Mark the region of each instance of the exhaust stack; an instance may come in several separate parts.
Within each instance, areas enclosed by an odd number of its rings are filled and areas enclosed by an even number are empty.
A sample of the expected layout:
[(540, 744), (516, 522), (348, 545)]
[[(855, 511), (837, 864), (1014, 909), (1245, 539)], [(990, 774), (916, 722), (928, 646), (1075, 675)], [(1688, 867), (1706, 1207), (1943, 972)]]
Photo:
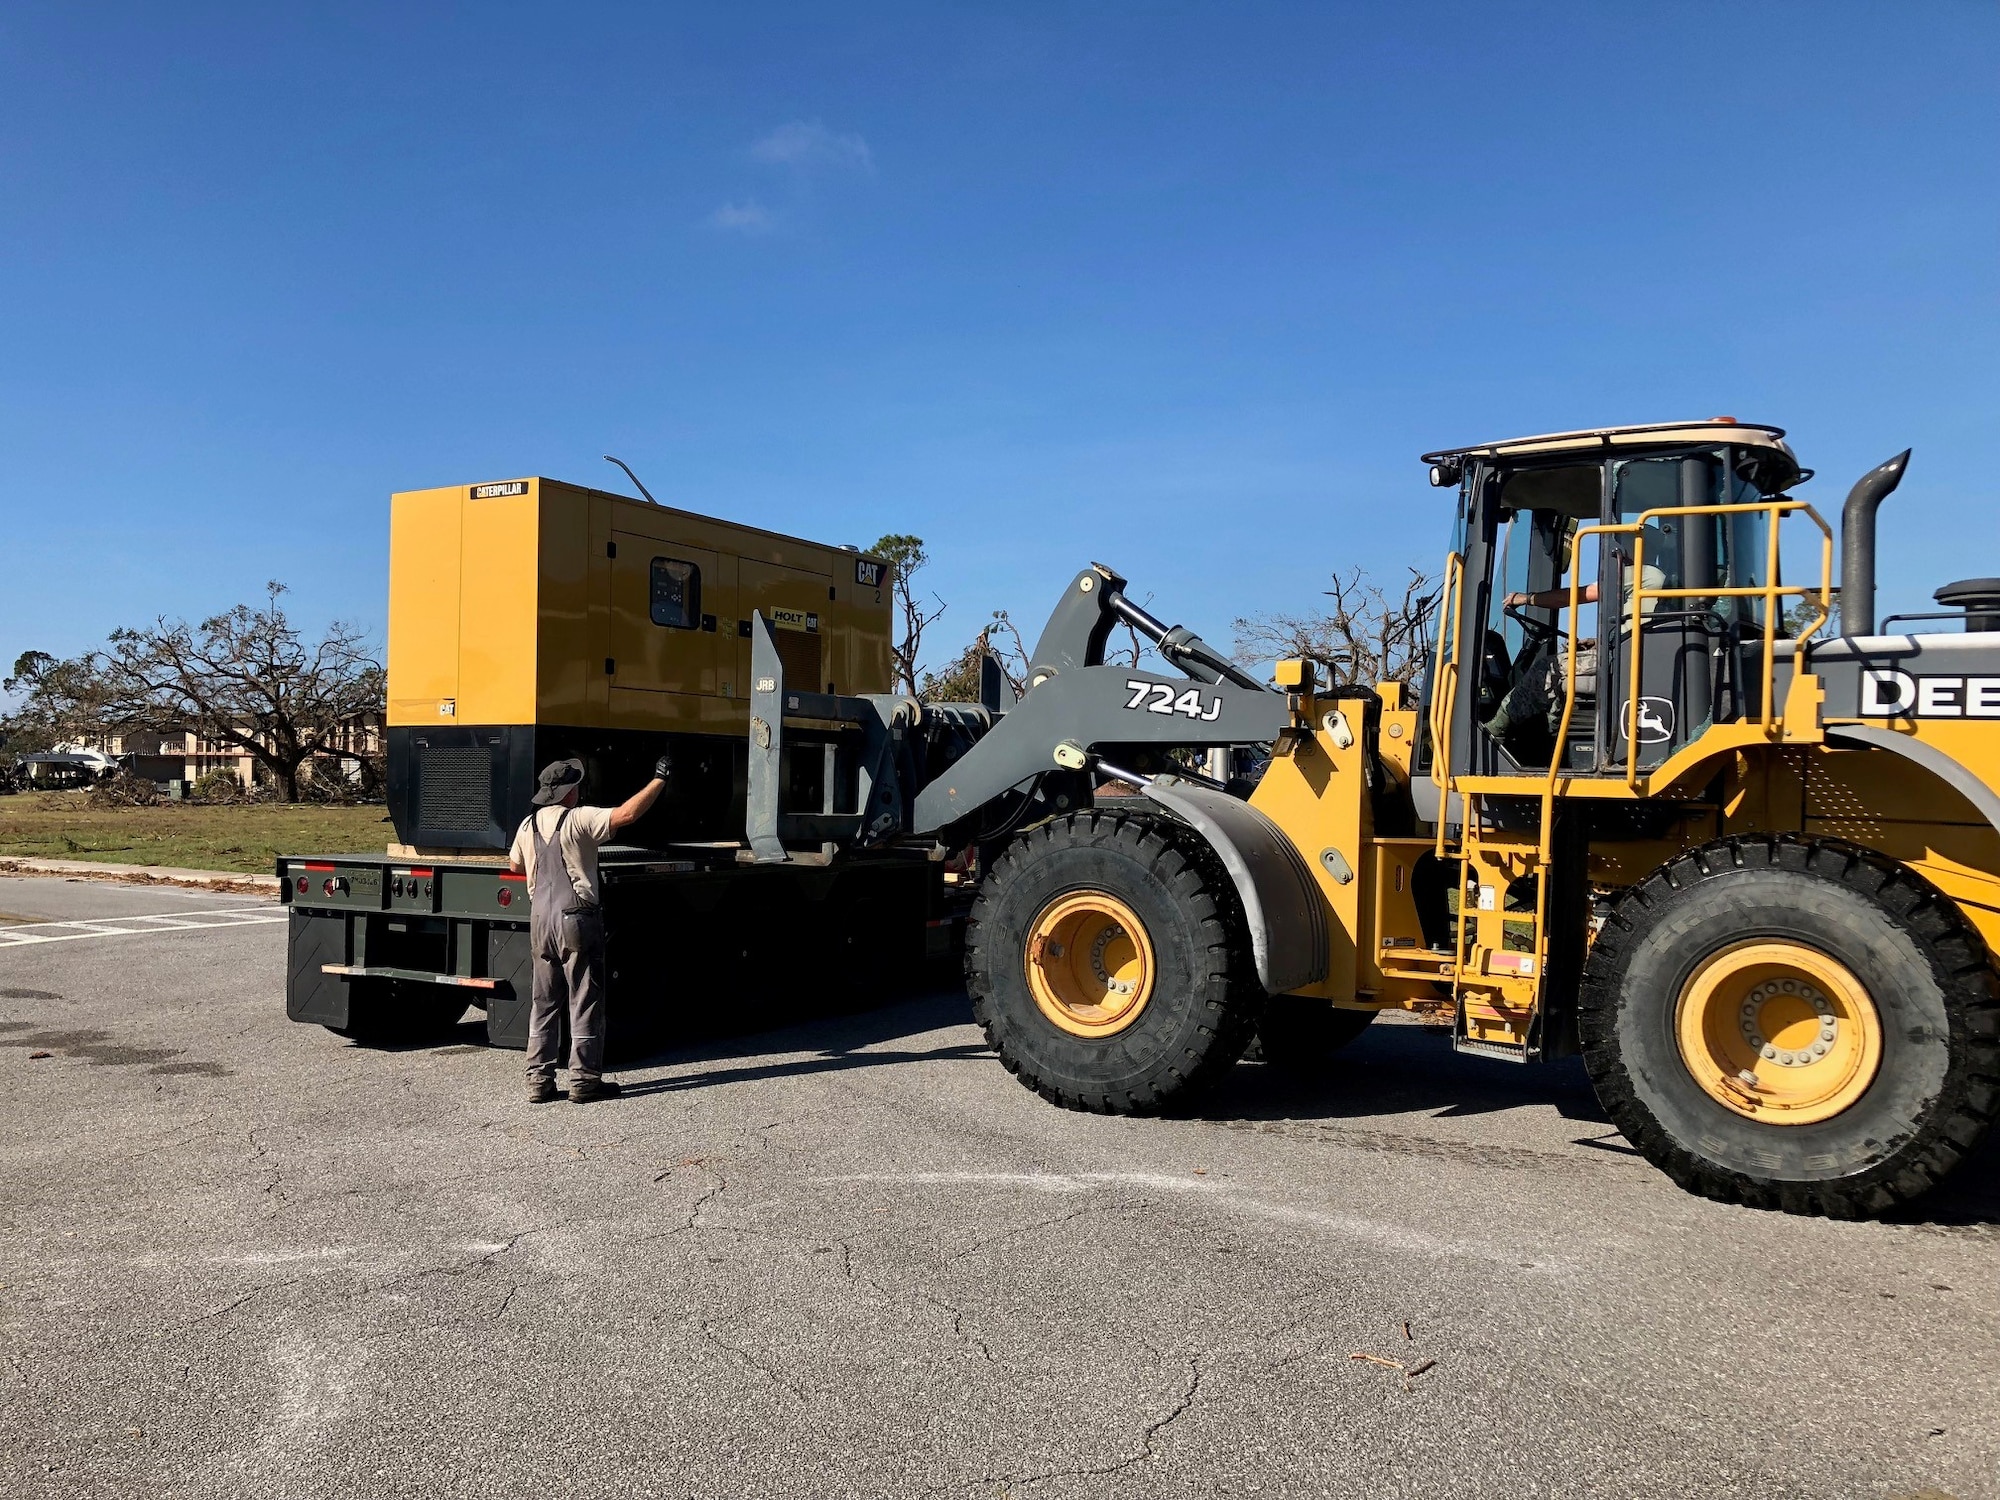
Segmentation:
[(1882, 501), (1899, 486), (1912, 451), (1908, 449), (1865, 474), (1852, 488), (1844, 504), (1842, 518), (1842, 560), (1840, 594), (1841, 631), (1844, 636), (1872, 635), (1875, 624), (1874, 602), (1876, 571), (1876, 512)]

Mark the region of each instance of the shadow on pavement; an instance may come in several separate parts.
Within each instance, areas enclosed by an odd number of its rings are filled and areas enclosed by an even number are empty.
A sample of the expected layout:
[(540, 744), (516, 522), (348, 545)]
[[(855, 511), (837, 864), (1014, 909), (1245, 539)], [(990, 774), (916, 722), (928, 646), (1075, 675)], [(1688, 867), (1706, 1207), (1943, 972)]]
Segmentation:
[(1454, 1053), (1444, 1028), (1378, 1021), (1314, 1072), (1303, 1075), (1253, 1063), (1233, 1071), (1189, 1113), (1195, 1118), (1272, 1120), (1343, 1119), (1389, 1114), (1420, 1113), (1442, 1118), (1479, 1116), (1522, 1107), (1554, 1106), (1564, 1118), (1595, 1127), (1594, 1136), (1609, 1126), (1577, 1058), (1565, 1058), (1542, 1064), (1518, 1064)]
[(831, 1051), (764, 1064), (720, 1068), (649, 1081), (627, 1082), (622, 1087), (627, 1098), (728, 1084), (916, 1062), (959, 1061), (992, 1056), (984, 1043), (968, 1043), (920, 1051)]
[[(1250, 1061), (1236, 1068), (1181, 1116), (1217, 1122), (1356, 1121), (1382, 1116), (1419, 1114), (1441, 1119), (1485, 1116), (1514, 1109), (1550, 1106), (1583, 1128), (1571, 1143), (1588, 1151), (1639, 1157), (1608, 1123), (1577, 1057), (1528, 1066), (1454, 1053), (1443, 1028), (1378, 1022), (1314, 1074), (1300, 1075)], [(613, 1072), (674, 1065), (688, 1070), (669, 1078), (626, 1082), (628, 1099), (729, 1084), (914, 1063), (992, 1058), (984, 1042), (937, 1039), (933, 1046), (867, 1050), (970, 1023), (970, 1004), (961, 988), (939, 987), (859, 1009), (851, 999), (834, 997), (819, 1005), (789, 1000), (784, 1024), (770, 1026), (771, 1009), (738, 1014), (745, 1024), (732, 1030), (728, 1013), (713, 1013), (614, 1052)], [(1950, 1229), (2000, 1225), (2000, 1129), (1936, 1193), (1889, 1217), (1890, 1223)], [(484, 1019), (473, 1011), (444, 1038), (377, 1046), (398, 1051), (426, 1048), (485, 1049)]]
[[(836, 996), (813, 1010), (794, 1001), (782, 1021), (772, 1026), (768, 1010), (742, 1017), (742, 1025), (730, 1026), (728, 1015), (715, 1015), (687, 1021), (614, 1046), (609, 1065), (614, 1071), (738, 1058), (761, 1058), (774, 1054), (812, 1052), (830, 1056), (855, 1052), (881, 1043), (964, 1024), (970, 1020), (969, 1002), (961, 988), (936, 987), (862, 1007)], [(936, 1051), (899, 1054), (911, 1061), (956, 1050), (942, 1047)]]

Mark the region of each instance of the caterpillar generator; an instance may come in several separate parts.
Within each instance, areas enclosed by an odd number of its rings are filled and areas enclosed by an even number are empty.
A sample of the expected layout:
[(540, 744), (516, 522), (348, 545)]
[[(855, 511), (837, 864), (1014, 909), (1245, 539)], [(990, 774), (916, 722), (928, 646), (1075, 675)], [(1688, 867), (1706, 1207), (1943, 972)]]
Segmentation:
[[(1605, 1109), (1634, 1147), (1689, 1190), (1727, 1201), (1829, 1216), (1878, 1214), (1919, 1196), (1975, 1149), (2000, 1103), (2000, 578), (1946, 584), (1933, 611), (1875, 619), (1875, 510), (1903, 478), (1907, 451), (1859, 479), (1833, 528), (1792, 491), (1808, 478), (1777, 428), (1721, 419), (1534, 436), (1425, 454), (1432, 484), (1456, 493), (1456, 515), (1417, 684), (1355, 682), (1343, 661), (1283, 660), (1267, 680), (1132, 600), (1121, 574), (1095, 563), (1071, 578), (1029, 656), (1023, 692), (987, 657), (977, 704), (923, 704), (889, 693), (883, 563), (540, 480), (397, 497), (394, 543), (391, 620), (392, 809), (401, 843), (387, 859), (281, 859), (292, 914), (290, 1014), (337, 1028), (486, 1006), (493, 1041), (522, 1045), (528, 989), (525, 888), (496, 865), (539, 760), (581, 753), (602, 799), (621, 794), (665, 738), (702, 767), (604, 864), (612, 1032), (661, 1009), (845, 978), (864, 984), (960, 943), (973, 1012), (1004, 1066), (1048, 1100), (1078, 1110), (1145, 1114), (1184, 1105), (1258, 1042), (1268, 1062), (1308, 1065), (1353, 1040), (1389, 1009), (1433, 1020), (1459, 1051), (1519, 1064), (1579, 1055)], [(1158, 659), (1141, 667), (1106, 660), (1113, 631), (1130, 628)], [(782, 595), (750, 564), (797, 569)], [(823, 636), (810, 662), (786, 633)]]

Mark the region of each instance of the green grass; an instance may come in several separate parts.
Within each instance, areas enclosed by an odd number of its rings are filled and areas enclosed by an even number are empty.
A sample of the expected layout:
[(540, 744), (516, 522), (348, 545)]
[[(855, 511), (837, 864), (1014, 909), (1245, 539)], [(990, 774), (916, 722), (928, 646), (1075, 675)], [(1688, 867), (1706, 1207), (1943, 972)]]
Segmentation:
[(380, 853), (395, 836), (384, 807), (264, 804), (240, 806), (200, 806), (168, 803), (150, 807), (98, 807), (85, 792), (39, 792), (0, 797), (0, 855), (268, 873), (278, 853)]

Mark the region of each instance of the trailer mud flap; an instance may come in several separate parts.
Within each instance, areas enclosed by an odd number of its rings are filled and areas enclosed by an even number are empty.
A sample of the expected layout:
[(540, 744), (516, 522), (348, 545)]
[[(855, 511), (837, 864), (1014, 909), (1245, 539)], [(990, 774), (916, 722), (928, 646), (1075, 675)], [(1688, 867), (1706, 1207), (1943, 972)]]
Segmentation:
[(1304, 859), (1271, 819), (1245, 802), (1218, 791), (1187, 782), (1159, 778), (1144, 788), (1145, 795), (1201, 833), (1228, 871), (1242, 903), (1260, 982), (1268, 994), (1282, 994), (1320, 982), (1326, 975), (1328, 948), (1325, 904)]
[(494, 926), (487, 931), (486, 973), (498, 982), (487, 1004), (487, 1039), (492, 1046), (521, 1050), (527, 1047), (533, 982), (533, 960), (529, 930)]
[(349, 986), (345, 979), (324, 972), (324, 966), (344, 964), (348, 958), (348, 917), (343, 914), (323, 914), (292, 909), (288, 937), (287, 1016), (294, 1021), (344, 1029), (350, 1025)]

